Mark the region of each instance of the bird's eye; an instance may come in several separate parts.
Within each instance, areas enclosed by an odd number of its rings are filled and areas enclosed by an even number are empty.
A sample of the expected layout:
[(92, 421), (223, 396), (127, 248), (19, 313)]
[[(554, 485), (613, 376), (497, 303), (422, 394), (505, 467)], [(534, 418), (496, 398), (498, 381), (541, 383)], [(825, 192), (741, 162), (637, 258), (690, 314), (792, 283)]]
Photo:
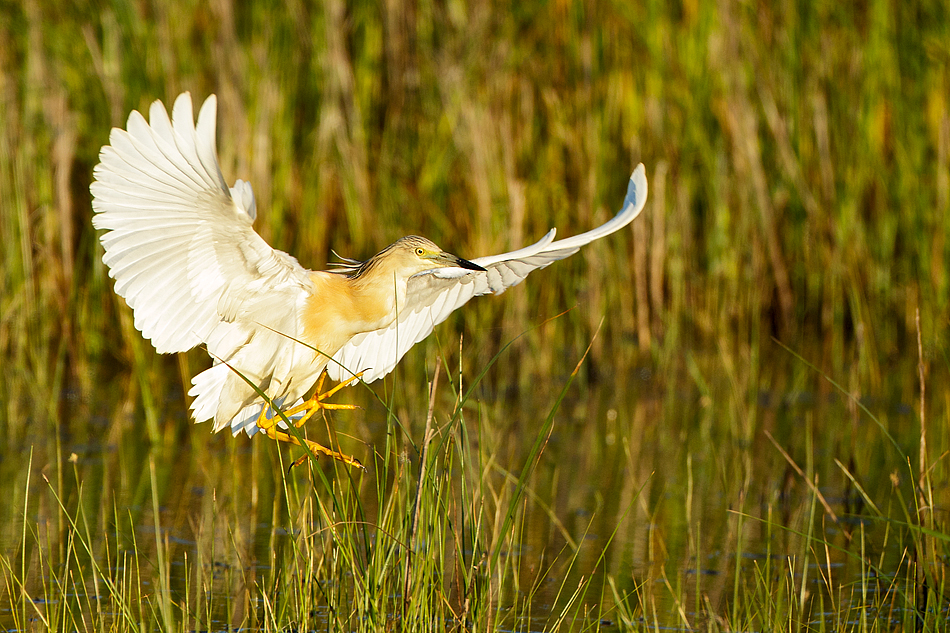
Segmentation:
[(415, 251), (416, 255), (420, 257), (424, 256), (425, 252), (424, 248), (419, 247), (415, 249)]

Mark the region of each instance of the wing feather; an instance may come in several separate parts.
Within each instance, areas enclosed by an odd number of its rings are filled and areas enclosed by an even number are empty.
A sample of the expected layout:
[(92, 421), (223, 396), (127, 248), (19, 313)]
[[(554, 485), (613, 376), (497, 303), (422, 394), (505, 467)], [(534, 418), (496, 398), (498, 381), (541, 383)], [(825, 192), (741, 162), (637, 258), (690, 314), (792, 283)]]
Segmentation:
[(647, 183), (642, 163), (632, 174), (622, 209), (610, 220), (593, 230), (555, 242), (553, 229), (535, 244), (512, 252), (473, 259), (486, 271), (471, 271), (458, 268), (441, 268), (418, 274), (410, 279), (406, 304), (395, 322), (388, 327), (356, 336), (337, 353), (327, 368), (331, 378), (338, 381), (348, 378), (354, 373), (364, 371), (362, 381), (371, 382), (389, 373), (411, 347), (429, 335), (434, 327), (446, 319), (454, 311), (476, 296), (501, 293), (524, 280), (529, 273), (575, 253), (583, 246), (617, 231), (632, 222), (643, 209), (647, 194)]
[(190, 94), (184, 93), (175, 100), (170, 119), (160, 100), (151, 104), (148, 121), (135, 110), (129, 117), (126, 130), (112, 129), (109, 145), (102, 148), (92, 187), (95, 228), (108, 231), (100, 238), (106, 253), (103, 258), (116, 282), (116, 290), (134, 310), (135, 326), (163, 353), (185, 351), (203, 342), (220, 344), (232, 349), (234, 341), (248, 335), (240, 328), (225, 328), (216, 335), (218, 328), (236, 314), (251, 312), (263, 314), (282, 307), (270, 303), (287, 299), (286, 290), (302, 292), (308, 282), (307, 273), (293, 258), (268, 246), (253, 229), (254, 201), (250, 185), (240, 181), (235, 184), (236, 199), (222, 176), (215, 149), (216, 101), (213, 95), (204, 102), (195, 124)]

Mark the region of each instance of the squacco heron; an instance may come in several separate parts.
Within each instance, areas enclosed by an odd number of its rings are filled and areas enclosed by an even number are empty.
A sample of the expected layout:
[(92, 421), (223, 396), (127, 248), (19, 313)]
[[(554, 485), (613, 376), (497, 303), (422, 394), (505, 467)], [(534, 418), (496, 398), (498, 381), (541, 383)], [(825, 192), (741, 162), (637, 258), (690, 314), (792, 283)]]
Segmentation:
[[(364, 262), (346, 259), (335, 271), (313, 271), (303, 268), (294, 257), (270, 247), (252, 228), (257, 206), (250, 184), (238, 179), (230, 189), (223, 178), (216, 152), (216, 98), (212, 95), (204, 102), (195, 125), (190, 93), (177, 97), (170, 119), (160, 100), (150, 105), (150, 123), (136, 110), (131, 113), (125, 130), (113, 128), (109, 144), (102, 148), (91, 187), (95, 227), (102, 230), (103, 260), (115, 282), (115, 290), (133, 310), (135, 327), (162, 353), (183, 352), (204, 344), (213, 364), (193, 378), (191, 412), (196, 423), (212, 419), (215, 433), (229, 427), (231, 434), (264, 432), (270, 438), (297, 443), (271, 406), (280, 407), (298, 427), (319, 409), (353, 408), (326, 402), (337, 389), (357, 379), (369, 383), (389, 373), (412, 346), (427, 337), (434, 327), (475, 296), (501, 293), (522, 281), (530, 272), (576, 253), (580, 247), (625, 227), (642, 211), (648, 191), (642, 164), (632, 174), (622, 210), (604, 225), (583, 234), (555, 242), (553, 228), (537, 243), (512, 252), (469, 260), (447, 253), (425, 237), (403, 237)], [(356, 466), (359, 461), (306, 439), (312, 450)], [(328, 392), (321, 390), (325, 374), (339, 384)]]

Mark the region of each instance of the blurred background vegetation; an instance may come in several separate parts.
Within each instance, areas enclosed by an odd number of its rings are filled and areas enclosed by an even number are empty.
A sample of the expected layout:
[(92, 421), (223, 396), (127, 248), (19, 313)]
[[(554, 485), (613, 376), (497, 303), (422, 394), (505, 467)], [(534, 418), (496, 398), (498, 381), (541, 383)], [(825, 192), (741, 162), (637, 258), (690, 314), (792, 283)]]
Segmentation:
[[(178, 379), (174, 359), (157, 360), (131, 327), (128, 311), (112, 295), (91, 223), (89, 184), (99, 149), (130, 112), (189, 89), (198, 103), (211, 93), (219, 94), (219, 150), (225, 177), (252, 181), (261, 213), (256, 228), (273, 246), (294, 253), (306, 267), (321, 268), (331, 250), (364, 258), (405, 233), (421, 233), (469, 258), (517, 247), (556, 225), (563, 235), (585, 230), (610, 216), (622, 199), (625, 181), (636, 162), (646, 163), (651, 189), (647, 210), (631, 231), (604, 241), (504, 300), (478, 302), (460, 318), (482, 340), (502, 341), (574, 304), (563, 344), (583, 348), (603, 316), (607, 318), (590, 366), (675, 361), (677, 350), (714, 342), (756, 366), (761, 343), (774, 336), (795, 348), (818, 345), (815, 363), (837, 376), (853, 372), (873, 387), (892, 361), (908, 353), (918, 306), (928, 348), (943, 353), (950, 289), (946, 268), (950, 161), (950, 22), (944, 2), (803, 3), (658, 1), (500, 3), (434, 2), (178, 2), (1, 0), (0, 34), (0, 349), (6, 365), (0, 395), (10, 420), (36, 413), (65, 388), (84, 401), (106, 373), (135, 365), (142, 380)], [(520, 344), (527, 375), (550, 366), (553, 347), (530, 337)]]

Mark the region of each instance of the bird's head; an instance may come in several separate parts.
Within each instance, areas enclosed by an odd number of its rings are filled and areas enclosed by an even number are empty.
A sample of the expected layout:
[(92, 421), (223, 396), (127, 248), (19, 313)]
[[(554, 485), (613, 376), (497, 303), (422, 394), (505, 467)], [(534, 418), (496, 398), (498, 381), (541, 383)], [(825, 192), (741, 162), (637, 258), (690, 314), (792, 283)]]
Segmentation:
[(405, 283), (411, 276), (433, 269), (450, 267), (476, 271), (486, 270), (477, 264), (444, 251), (428, 239), (417, 236), (407, 236), (398, 240), (364, 262), (344, 259), (343, 263), (338, 265), (338, 272), (347, 276), (353, 283), (363, 286), (381, 283), (388, 286), (396, 279)]
[(437, 268), (453, 267), (476, 271), (486, 270), (477, 264), (444, 251), (431, 241), (425, 238), (417, 236), (408, 236), (400, 239), (372, 258), (383, 268), (397, 272), (401, 276), (407, 278), (418, 273)]

